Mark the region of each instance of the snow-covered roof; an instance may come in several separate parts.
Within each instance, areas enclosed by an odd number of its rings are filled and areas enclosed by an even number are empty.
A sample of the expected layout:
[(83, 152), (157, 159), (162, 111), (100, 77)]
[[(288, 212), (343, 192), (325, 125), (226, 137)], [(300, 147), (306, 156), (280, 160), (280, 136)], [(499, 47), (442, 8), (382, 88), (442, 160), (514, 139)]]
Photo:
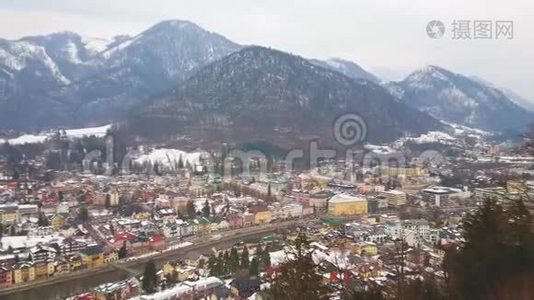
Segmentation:
[(353, 196), (346, 194), (338, 194), (334, 196), (328, 201), (331, 203), (336, 203), (355, 202), (365, 202), (367, 201), (364, 197), (360, 196)]

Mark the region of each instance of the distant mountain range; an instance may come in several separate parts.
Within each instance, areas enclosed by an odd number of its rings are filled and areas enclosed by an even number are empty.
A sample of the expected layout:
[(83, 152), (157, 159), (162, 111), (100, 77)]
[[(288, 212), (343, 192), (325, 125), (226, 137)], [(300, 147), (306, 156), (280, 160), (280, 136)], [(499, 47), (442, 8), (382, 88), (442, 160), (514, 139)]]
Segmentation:
[(436, 66), (428, 66), (412, 73), (400, 82), (392, 82), (385, 85), (398, 100), (428, 113), (438, 119), (471, 127), (492, 131), (500, 131), (519, 130), (534, 121), (534, 114), (513, 101), (503, 92), (478, 80), (461, 75)]
[(337, 59), (322, 60), (308, 59), (261, 47), (245, 47), (187, 21), (164, 21), (135, 36), (118, 36), (110, 40), (83, 37), (75, 33), (65, 32), (24, 38), (14, 41), (0, 39), (0, 129), (39, 130), (47, 128), (92, 126), (127, 119), (122, 125), (131, 133), (144, 131), (138, 125), (139, 120), (151, 121), (148, 127), (165, 137), (185, 132), (184, 128), (205, 133), (204, 137), (212, 135), (214, 128), (224, 132), (217, 136), (235, 140), (263, 136), (274, 139), (288, 139), (298, 133), (323, 136), (330, 130), (334, 117), (345, 112), (358, 112), (369, 124), (371, 141), (391, 141), (399, 136), (425, 132), (442, 126), (436, 119), (488, 130), (501, 130), (521, 127), (532, 120), (532, 113), (517, 104), (526, 102), (510, 92), (503, 92), (487, 84), (437, 67), (430, 67), (415, 72), (400, 82), (385, 83), (353, 62)]
[(98, 39), (86, 39), (74, 33), (67, 32), (35, 37), (29, 37), (16, 41), (0, 40), (0, 83), (4, 88), (0, 98), (0, 128), (35, 129), (53, 126), (85, 125), (112, 121), (121, 116), (135, 105), (139, 105), (154, 95), (173, 87), (194, 70), (240, 49), (240, 46), (217, 34), (206, 31), (194, 24), (186, 21), (164, 21), (133, 37), (127, 36), (119, 36), (110, 41)]
[(339, 72), (351, 78), (356, 79), (363, 79), (378, 83), (381, 81), (378, 77), (367, 71), (357, 64), (353, 62), (337, 58), (334, 58), (323, 61), (315, 59), (311, 59), (310, 62), (316, 65)]
[(394, 140), (407, 133), (422, 133), (431, 128), (436, 129), (442, 127), (441, 123), (428, 115), (395, 100), (385, 89), (369, 80), (355, 80), (335, 71), (318, 66), (303, 58), (263, 47), (248, 47), (206, 66), (187, 79), (174, 92), (163, 95), (147, 107), (143, 107), (132, 116), (123, 128), (139, 137), (167, 139), (178, 136), (222, 142), (230, 141), (270, 140), (274, 143), (299, 143), (299, 137), (317, 136), (323, 141), (333, 142), (332, 126), (336, 117), (348, 112), (359, 114), (365, 121), (368, 129), (367, 142), (382, 142)]

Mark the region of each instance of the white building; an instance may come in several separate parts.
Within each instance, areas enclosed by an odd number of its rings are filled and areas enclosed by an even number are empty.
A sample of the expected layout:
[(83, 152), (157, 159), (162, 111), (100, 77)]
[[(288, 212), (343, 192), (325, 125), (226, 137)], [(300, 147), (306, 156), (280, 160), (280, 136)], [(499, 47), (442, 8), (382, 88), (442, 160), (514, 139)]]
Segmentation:
[(439, 230), (437, 229), (430, 228), (428, 221), (423, 219), (418, 219), (414, 220), (403, 220), (395, 222), (386, 222), (386, 230), (389, 236), (393, 239), (404, 239), (409, 246), (414, 246), (421, 245), (425, 243), (435, 245), (439, 240)]
[(397, 190), (387, 190), (389, 191), (384, 191), (380, 193), (380, 196), (382, 196), (386, 199), (387, 199), (389, 207), (390, 206), (396, 207), (398, 206), (405, 205), (407, 201), (407, 195), (405, 192)]

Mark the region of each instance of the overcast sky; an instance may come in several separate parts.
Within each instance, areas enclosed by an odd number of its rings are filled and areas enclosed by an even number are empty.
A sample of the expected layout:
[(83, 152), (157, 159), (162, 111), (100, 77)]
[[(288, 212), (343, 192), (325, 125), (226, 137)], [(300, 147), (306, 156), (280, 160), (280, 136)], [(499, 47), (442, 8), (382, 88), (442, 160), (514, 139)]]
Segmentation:
[[(213, 0), (75, 0), (0, 0), (0, 38), (16, 39), (28, 35), (34, 35), (67, 30), (94, 37), (110, 37), (120, 34), (136, 34), (164, 19), (176, 19), (189, 20), (211, 31), (217, 32), (238, 43), (264, 45), (308, 57), (321, 58), (338, 57), (354, 61), (385, 79), (398, 79), (413, 70), (429, 64), (437, 65), (468, 75), (475, 75), (503, 87), (509, 88), (534, 102), (534, 0), (408, 0), (235, 0), (231, 1)], [(464, 40), (452, 40), (453, 20), (513, 20), (514, 39)], [(426, 25), (431, 20), (440, 20), (445, 24), (446, 34), (440, 39), (430, 39), (426, 32)]]

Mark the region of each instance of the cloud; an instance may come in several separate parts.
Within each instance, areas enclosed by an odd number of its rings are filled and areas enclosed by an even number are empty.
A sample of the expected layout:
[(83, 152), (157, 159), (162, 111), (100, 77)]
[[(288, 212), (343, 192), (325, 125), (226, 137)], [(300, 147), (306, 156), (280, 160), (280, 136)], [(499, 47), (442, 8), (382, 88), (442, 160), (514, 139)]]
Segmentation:
[[(429, 64), (435, 64), (469, 75), (477, 75), (493, 82), (499, 86), (506, 86), (534, 101), (534, 87), (531, 83), (534, 73), (534, 31), (534, 18), (526, 13), (534, 11), (534, 2), (526, 0), (513, 0), (506, 2), (494, 0), (361, 0), (357, 1), (349, 0), (273, 0), (269, 1), (247, 0), (220, 1), (216, 0), (154, 0), (150, 1), (132, 0), (87, 0), (83, 1), (59, 0), (28, 0), (24, 1), (5, 1), (0, 3), (0, 36), (10, 38), (67, 30), (90, 36), (109, 37), (119, 34), (136, 34), (162, 19), (177, 19), (190, 20), (209, 30), (217, 32), (241, 44), (256, 44), (269, 46), (304, 56), (317, 58), (340, 57), (355, 61), (372, 70), (379, 70), (385, 74), (397, 74)], [(507, 19), (514, 20), (515, 39), (508, 41), (456, 41), (446, 37), (440, 40), (428, 39), (425, 30), (426, 24), (433, 19), (443, 20), (447, 27), (455, 19), (487, 19), (492, 20)]]

